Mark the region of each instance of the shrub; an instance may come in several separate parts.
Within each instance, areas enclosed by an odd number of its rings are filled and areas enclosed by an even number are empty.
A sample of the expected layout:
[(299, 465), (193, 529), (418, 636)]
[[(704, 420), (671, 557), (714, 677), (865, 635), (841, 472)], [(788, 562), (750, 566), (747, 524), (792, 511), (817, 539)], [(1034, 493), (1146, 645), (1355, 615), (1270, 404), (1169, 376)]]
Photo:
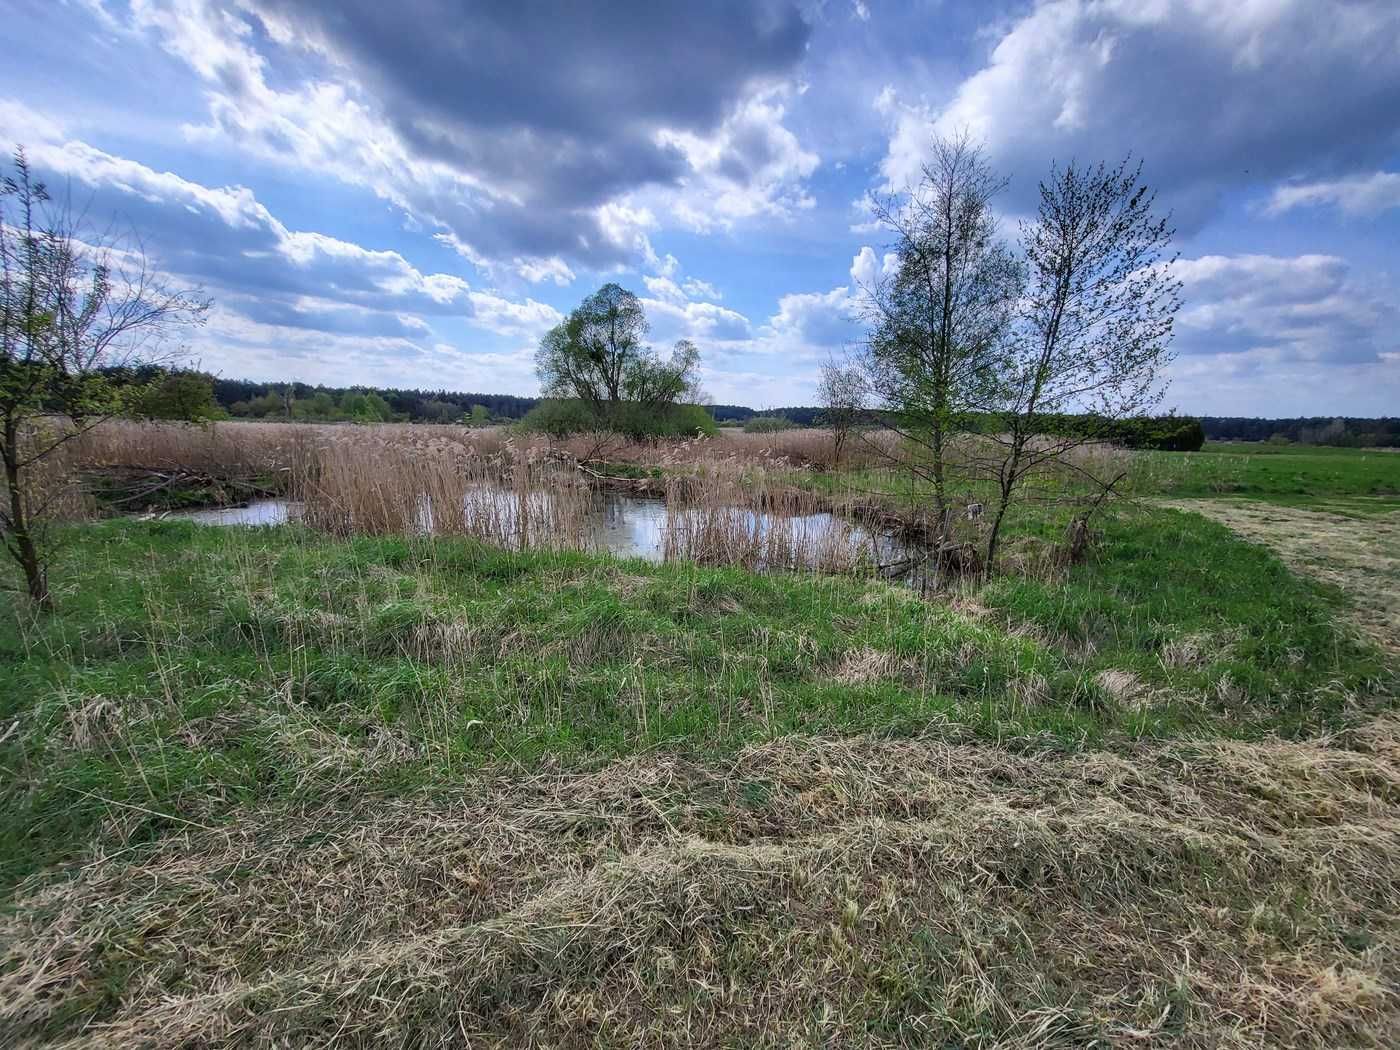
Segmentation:
[(674, 404), (647, 412), (631, 407), (615, 415), (610, 427), (604, 425), (585, 403), (576, 399), (543, 399), (526, 415), (520, 424), (524, 429), (560, 437), (606, 429), (612, 429), (634, 439), (676, 437), (712, 436), (718, 431), (714, 419), (704, 406), (689, 404)]
[(772, 433), (792, 429), (795, 425), (792, 421), (782, 416), (769, 415), (771, 416), (753, 416), (743, 424), (743, 430), (747, 433)]

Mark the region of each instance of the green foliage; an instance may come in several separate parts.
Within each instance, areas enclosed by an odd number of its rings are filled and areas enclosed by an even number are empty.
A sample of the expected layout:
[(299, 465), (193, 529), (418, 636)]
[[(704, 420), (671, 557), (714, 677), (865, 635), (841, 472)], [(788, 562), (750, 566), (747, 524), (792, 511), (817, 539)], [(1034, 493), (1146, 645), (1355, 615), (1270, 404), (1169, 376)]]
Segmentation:
[[(623, 403), (614, 410), (612, 429), (639, 439), (708, 436), (717, 434), (716, 422), (704, 406), (688, 404), (673, 404), (648, 411), (635, 404)], [(575, 434), (593, 432), (600, 429), (599, 419), (586, 404), (576, 399), (543, 399), (525, 416), (520, 425), (524, 429), (562, 438)]]
[(134, 414), (150, 419), (195, 422), (204, 422), (228, 417), (214, 399), (212, 376), (190, 371), (176, 371), (167, 374), (151, 383), (137, 399), (133, 409)]
[[(370, 423), (397, 421), (401, 418), (381, 394), (371, 389), (357, 388), (344, 391), (337, 396), (326, 390), (318, 390), (304, 398), (295, 397), (290, 388), (272, 390), (248, 400), (233, 402), (229, 411), (235, 417), (261, 419), (291, 419), (303, 422), (347, 422)], [(433, 422), (456, 422), (461, 414), (455, 405), (443, 403), (441, 408), (426, 410), (425, 418), (432, 417)]]
[(1311, 417), (1268, 419), (1248, 417), (1203, 417), (1202, 422), (1211, 441), (1283, 441), (1341, 447), (1400, 447), (1400, 417), (1390, 416), (1377, 418), (1337, 417)]
[(764, 416), (754, 416), (743, 423), (743, 430), (747, 433), (772, 433), (792, 429), (795, 425), (792, 421), (782, 416), (768, 415)]
[(536, 366), (545, 398), (578, 402), (593, 419), (588, 429), (621, 433), (637, 438), (653, 436), (669, 427), (669, 408), (699, 394), (695, 377), (700, 353), (688, 340), (677, 341), (669, 359), (664, 359), (644, 342), (649, 326), (639, 298), (612, 282), (595, 292), (542, 339), (536, 357)]
[[(1128, 448), (1165, 451), (1199, 451), (1207, 440), (1200, 419), (1171, 413), (1160, 416), (1137, 416), (1118, 419), (1107, 419), (1092, 414), (1074, 413), (1044, 413), (1036, 416), (1040, 433), (1114, 443)], [(997, 417), (985, 414), (968, 414), (959, 419), (960, 425), (973, 432), (992, 432), (1001, 424)]]

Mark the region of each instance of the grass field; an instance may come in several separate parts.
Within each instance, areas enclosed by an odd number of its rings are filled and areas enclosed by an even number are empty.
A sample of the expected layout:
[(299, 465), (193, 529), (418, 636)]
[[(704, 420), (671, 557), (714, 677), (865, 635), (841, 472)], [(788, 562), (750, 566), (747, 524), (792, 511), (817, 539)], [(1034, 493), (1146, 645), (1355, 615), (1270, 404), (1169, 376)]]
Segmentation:
[[(1055, 512), (1023, 515), (1006, 574), (929, 597), (876, 579), (636, 561), (556, 550), (504, 551), (468, 537), (332, 536), (301, 526), (236, 531), (161, 520), (70, 525), (55, 576), (57, 613), (38, 619), (12, 604), (0, 627), (0, 894), (0, 1029), (16, 1045), (51, 1046), (685, 1046), (1390, 1046), (1400, 1037), (1400, 742), (1392, 593), (1400, 455), (1265, 447), (1142, 457), (1135, 500), (1107, 515), (1086, 561), (1050, 572), (1031, 555), (1060, 536)], [(1338, 501), (1383, 504), (1372, 512), (1337, 514)]]
[(1176, 497), (1210, 497), (1227, 496), (1287, 506), (1320, 507), (1344, 513), (1369, 514), (1394, 509), (1400, 496), (1400, 451), (1250, 443), (1208, 442), (1201, 452), (1192, 454), (1152, 453), (1144, 457), (1152, 462), (1152, 474), (1159, 474), (1158, 494)]

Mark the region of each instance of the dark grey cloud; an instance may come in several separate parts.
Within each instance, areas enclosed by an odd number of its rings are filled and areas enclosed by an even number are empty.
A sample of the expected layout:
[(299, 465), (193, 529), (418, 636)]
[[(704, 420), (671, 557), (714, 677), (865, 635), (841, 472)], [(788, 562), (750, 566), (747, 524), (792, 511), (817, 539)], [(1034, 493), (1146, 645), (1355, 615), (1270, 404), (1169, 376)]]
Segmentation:
[(931, 121), (947, 131), (966, 127), (985, 140), (996, 164), (1013, 177), (1012, 206), (1032, 205), (1036, 183), (1052, 160), (1116, 160), (1130, 152), (1146, 161), (1150, 183), (1161, 188), (1184, 230), (1192, 230), (1210, 217), (1226, 192), (1298, 176), (1321, 177), (1376, 167), (1400, 149), (1400, 5), (1391, 0), (1286, 0), (1252, 4), (1199, 0), (1154, 4), (1120, 1), (1090, 4), (1072, 0), (1046, 0), (1000, 31), (984, 65), (961, 82), (946, 105), (917, 108), (918, 98), (897, 96), (886, 108), (895, 127), (885, 173), (905, 178), (926, 146)]
[[(680, 184), (693, 167), (681, 147), (661, 132), (707, 136), (717, 131), (745, 98), (791, 73), (805, 52), (811, 29), (797, 6), (785, 0), (528, 4), (450, 0), (315, 2), (311, 0), (255, 0), (249, 5), (281, 47), (261, 47), (269, 69), (300, 49), (321, 54), (388, 125), (415, 164), (440, 163), (461, 174), (479, 192), (465, 192), (462, 183), (410, 176), (391, 190), (416, 211), (447, 226), (473, 253), (488, 258), (560, 256), (599, 265), (620, 261), (633, 253), (631, 240), (618, 243), (593, 212), (631, 190)], [(233, 135), (247, 134), (247, 110), (266, 103), (248, 62), (225, 61), (213, 76), (236, 103), (215, 108), (214, 122)], [(740, 180), (771, 167), (775, 144), (753, 128), (724, 146), (724, 174)], [(284, 122), (259, 121), (255, 132), (264, 147), (296, 156), (298, 144)]]
[(406, 128), (431, 115), (464, 128), (510, 130), (530, 127), (537, 134), (604, 146), (619, 136), (659, 126), (704, 130), (714, 127), (755, 78), (786, 73), (802, 55), (810, 30), (795, 4), (780, 1), (714, 0), (704, 3), (657, 0), (616, 0), (607, 4), (503, 2), (499, 0), (408, 0), (390, 5), (369, 0), (256, 0), (256, 7), (296, 26), (304, 36), (326, 43), (365, 79)]

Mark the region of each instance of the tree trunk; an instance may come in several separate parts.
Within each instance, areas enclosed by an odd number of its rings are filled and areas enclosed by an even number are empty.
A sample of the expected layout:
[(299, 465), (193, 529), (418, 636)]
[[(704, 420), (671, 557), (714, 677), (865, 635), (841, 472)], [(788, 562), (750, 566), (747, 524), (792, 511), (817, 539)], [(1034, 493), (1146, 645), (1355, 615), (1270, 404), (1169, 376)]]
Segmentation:
[(18, 465), (18, 450), (12, 442), (8, 451), (13, 454), (6, 456), (6, 480), (10, 498), (10, 536), (6, 545), (23, 572), (29, 596), (37, 608), (49, 612), (53, 606), (45, 569), (32, 534), (26, 511)]

